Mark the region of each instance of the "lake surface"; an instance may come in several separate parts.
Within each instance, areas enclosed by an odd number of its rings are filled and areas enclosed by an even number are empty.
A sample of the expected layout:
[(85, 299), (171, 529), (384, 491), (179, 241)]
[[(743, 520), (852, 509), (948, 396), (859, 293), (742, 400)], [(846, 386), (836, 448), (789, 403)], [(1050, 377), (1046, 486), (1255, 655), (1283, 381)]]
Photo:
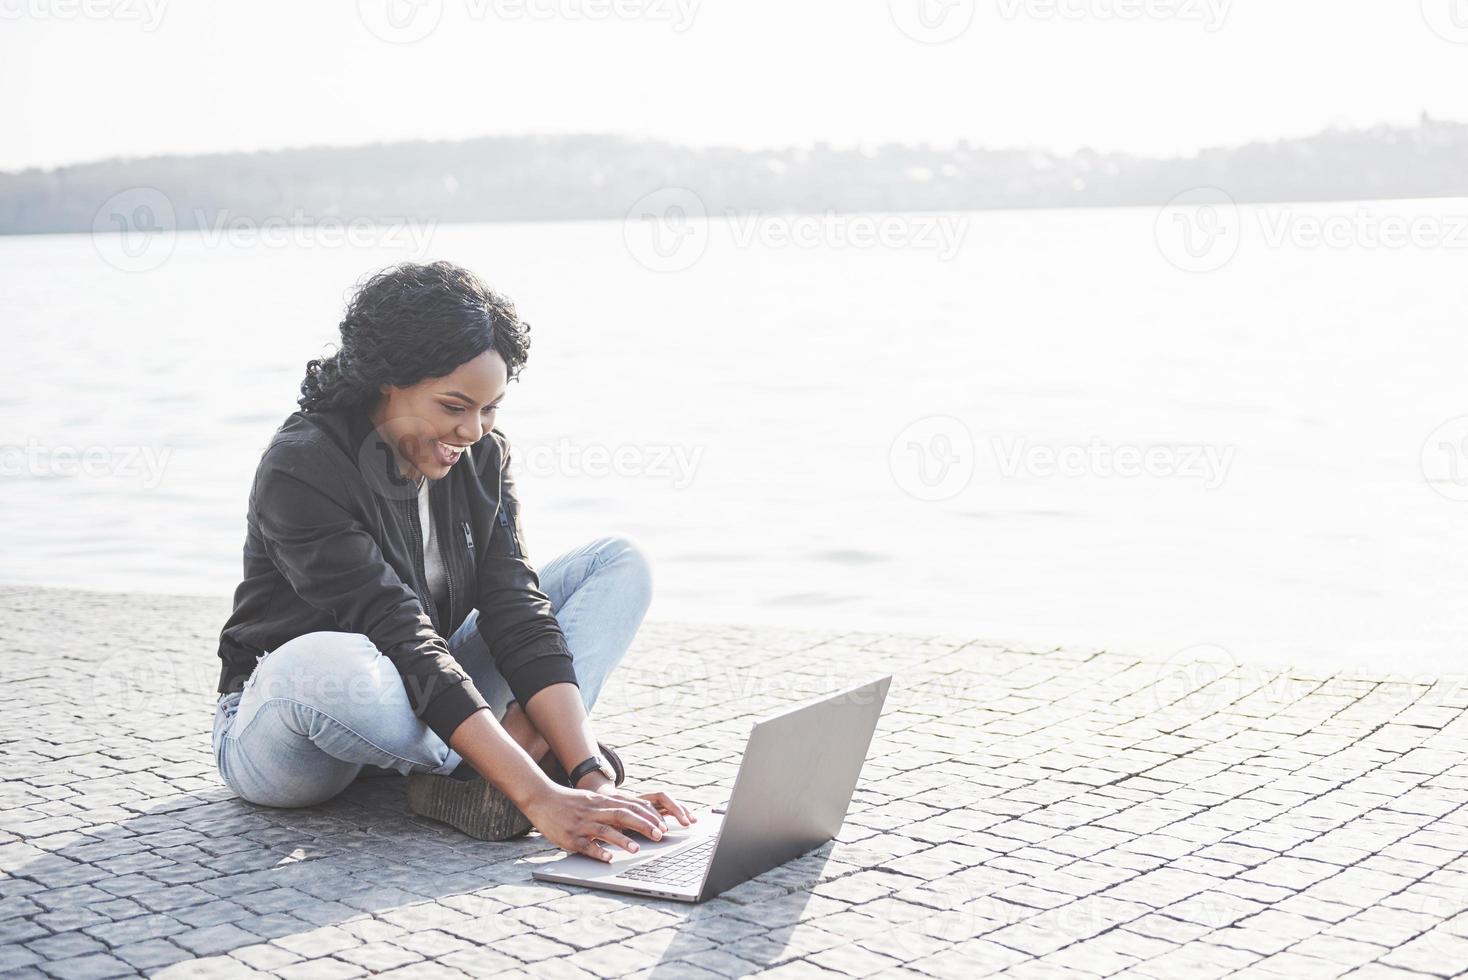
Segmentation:
[[(638, 537), (654, 559), (654, 618), (968, 634), (1041, 643), (1076, 643), (1160, 655), (1207, 643), (1241, 660), (1421, 672), (1465, 670), (1468, 498), (1468, 349), (1468, 237), (1450, 233), (1468, 201), (1249, 207), (1233, 213), (1222, 255), (1174, 234), (1170, 215), (1148, 209), (948, 214), (949, 249), (928, 216), (896, 216), (874, 244), (849, 219), (816, 227), (786, 218), (712, 221), (691, 256), (648, 251), (639, 227), (617, 222), (440, 226), (358, 242), (186, 234), (171, 241), (165, 262), (131, 261), (107, 235), (0, 238), (0, 298), (7, 356), (0, 410), (0, 580), (112, 590), (229, 595), (239, 580), (247, 494), (262, 448), (293, 409), (305, 362), (334, 341), (345, 294), (362, 274), (401, 259), (458, 261), (512, 297), (532, 327), (532, 358), (499, 416), (516, 449), (530, 557), (540, 563), (592, 536), (618, 531)], [(1366, 217), (1424, 222), (1444, 233), (1394, 248), (1359, 230)], [(1310, 223), (1357, 229), (1335, 243), (1312, 240)], [(65, 451), (92, 452), (87, 473)]]

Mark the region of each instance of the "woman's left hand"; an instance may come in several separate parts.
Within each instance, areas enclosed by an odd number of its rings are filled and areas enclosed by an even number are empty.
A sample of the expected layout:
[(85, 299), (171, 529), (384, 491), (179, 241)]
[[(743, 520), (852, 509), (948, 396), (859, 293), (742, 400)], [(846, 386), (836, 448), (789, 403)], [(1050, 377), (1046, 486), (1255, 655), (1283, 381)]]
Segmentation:
[(614, 786), (609, 783), (597, 791), (605, 795), (642, 800), (652, 805), (660, 814), (674, 816), (685, 828), (698, 819), (683, 805), (679, 803), (665, 792), (659, 790), (637, 793), (623, 787)]

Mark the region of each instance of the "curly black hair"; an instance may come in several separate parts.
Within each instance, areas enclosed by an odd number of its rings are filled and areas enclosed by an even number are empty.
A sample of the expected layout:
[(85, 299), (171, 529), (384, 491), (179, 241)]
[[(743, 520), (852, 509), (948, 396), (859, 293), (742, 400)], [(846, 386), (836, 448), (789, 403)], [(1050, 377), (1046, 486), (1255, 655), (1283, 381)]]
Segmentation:
[(504, 358), (510, 380), (517, 378), (528, 357), (530, 326), (518, 318), (513, 304), (466, 269), (443, 261), (427, 264), (405, 263), (382, 270), (360, 283), (349, 301), (340, 327), (341, 343), (334, 355), (308, 361), (298, 402), (303, 412), (365, 407), (376, 403), (383, 383), (405, 388), (427, 377), (441, 377), (492, 347)]

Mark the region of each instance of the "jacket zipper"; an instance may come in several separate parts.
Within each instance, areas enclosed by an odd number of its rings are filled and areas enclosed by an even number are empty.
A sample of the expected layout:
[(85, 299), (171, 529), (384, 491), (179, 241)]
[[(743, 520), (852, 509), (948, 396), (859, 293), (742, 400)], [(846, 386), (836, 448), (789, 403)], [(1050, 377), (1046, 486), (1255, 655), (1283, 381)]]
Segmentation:
[(503, 495), (503, 461), (501, 461), (498, 484), (497, 515), (498, 522), (505, 529), (509, 539), (511, 552), (516, 558), (520, 557), (519, 546), (511, 527)]
[(499, 522), (506, 532), (508, 536), (512, 553), (515, 557), (519, 557), (518, 544), (516, 540), (506, 511), (501, 500), (498, 515)]

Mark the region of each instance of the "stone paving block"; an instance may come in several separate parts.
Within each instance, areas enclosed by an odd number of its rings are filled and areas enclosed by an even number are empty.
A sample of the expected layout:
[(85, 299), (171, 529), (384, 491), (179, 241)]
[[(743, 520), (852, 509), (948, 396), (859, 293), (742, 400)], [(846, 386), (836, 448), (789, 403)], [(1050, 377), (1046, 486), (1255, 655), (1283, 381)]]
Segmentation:
[(1215, 945), (1201, 941), (1195, 941), (1137, 965), (1130, 972), (1136, 976), (1167, 980), (1180, 977), (1197, 978), (1201, 980), (1225, 976), (1245, 968), (1261, 959), (1259, 954)]
[(187, 960), (164, 968), (151, 975), (166, 980), (182, 980), (182, 978), (207, 978), (207, 980), (232, 980), (232, 978), (260, 978), (270, 976), (228, 956), (211, 956)]
[(941, 952), (912, 962), (909, 966), (925, 975), (944, 980), (969, 980), (977, 974), (982, 975), (998, 971), (1028, 959), (1028, 954), (982, 939), (974, 939)]
[(221, 924), (187, 930), (170, 936), (168, 940), (200, 957), (210, 957), (227, 952), (241, 946), (255, 944), (260, 938), (232, 924)]
[(467, 975), (464, 972), (437, 962), (422, 961), (379, 973), (374, 976), (396, 980), (460, 980)]
[(415, 962), (423, 958), (420, 954), (395, 944), (385, 941), (374, 941), (356, 945), (333, 954), (335, 958), (364, 967), (370, 973), (377, 973)]
[(1394, 948), (1381, 958), (1380, 962), (1384, 965), (1406, 969), (1421, 973), (1440, 975), (1455, 975), (1462, 971), (1468, 962), (1468, 939), (1446, 933), (1440, 930), (1431, 930)]
[[(604, 978), (620, 977), (654, 966), (661, 961), (661, 957), (632, 947), (623, 942), (608, 944), (588, 950), (578, 951), (565, 958), (569, 964)], [(518, 966), (524, 966), (524, 961), (516, 961)], [(444, 961), (450, 961), (453, 957), (446, 957)]]
[(105, 978), (134, 975), (136, 971), (132, 965), (112, 955), (105, 953), (95, 953), (82, 956), (49, 962), (42, 968), (49, 974), (67, 980), (101, 980)]
[(514, 957), (483, 946), (470, 946), (470, 947), (441, 957), (436, 961), (473, 976), (490, 976), (523, 967), (523, 963)]
[(559, 922), (537, 929), (537, 935), (579, 950), (625, 939), (635, 935), (631, 931), (599, 918), (594, 918)]
[(989, 930), (989, 927), (978, 929), (963, 927), (946, 930), (940, 927), (935, 929), (925, 922), (923, 930), (912, 928), (885, 928), (857, 938), (857, 945), (866, 950), (879, 953), (903, 963), (933, 955), (957, 943), (973, 938)]
[(26, 942), (27, 947), (47, 960), (60, 960), (105, 950), (103, 944), (95, 939), (78, 931), (73, 931), (46, 936)]
[(901, 966), (903, 961), (860, 946), (842, 945), (811, 954), (808, 961), (827, 969), (852, 977), (866, 977), (884, 970)]
[(0, 946), (0, 976), (41, 961), (42, 955), (19, 944)]
[(721, 977), (732, 978), (740, 978), (759, 972), (760, 968), (758, 964), (740, 958), (721, 949), (709, 949), (692, 953), (670, 962), (675, 964), (687, 963)]
[(1210, 889), (1219, 883), (1217, 879), (1195, 873), (1172, 868), (1160, 868), (1109, 888), (1103, 894), (1116, 900), (1141, 902), (1154, 908), (1163, 907)]
[(30, 919), (17, 917), (9, 920), (0, 921), (0, 944), (17, 944), (50, 935), (50, 930)]
[(192, 959), (194, 955), (163, 939), (149, 939), (117, 946), (112, 949), (111, 953), (140, 971), (151, 971), (183, 960)]
[(329, 955), (359, 945), (359, 939), (342, 929), (334, 926), (324, 926), (289, 936), (281, 937), (271, 941), (272, 944), (306, 959), (312, 959)]
[(1304, 940), (1289, 948), (1291, 952), (1311, 957), (1317, 960), (1334, 964), (1338, 969), (1355, 967), (1376, 961), (1389, 951), (1387, 947), (1337, 936), (1316, 936)]
[(290, 980), (344, 980), (367, 975), (367, 970), (363, 967), (330, 957), (325, 957), (277, 968), (274, 972), (277, 976)]
[(265, 942), (233, 948), (228, 955), (255, 969), (267, 972), (289, 965), (301, 962), (303, 958), (280, 947)]

